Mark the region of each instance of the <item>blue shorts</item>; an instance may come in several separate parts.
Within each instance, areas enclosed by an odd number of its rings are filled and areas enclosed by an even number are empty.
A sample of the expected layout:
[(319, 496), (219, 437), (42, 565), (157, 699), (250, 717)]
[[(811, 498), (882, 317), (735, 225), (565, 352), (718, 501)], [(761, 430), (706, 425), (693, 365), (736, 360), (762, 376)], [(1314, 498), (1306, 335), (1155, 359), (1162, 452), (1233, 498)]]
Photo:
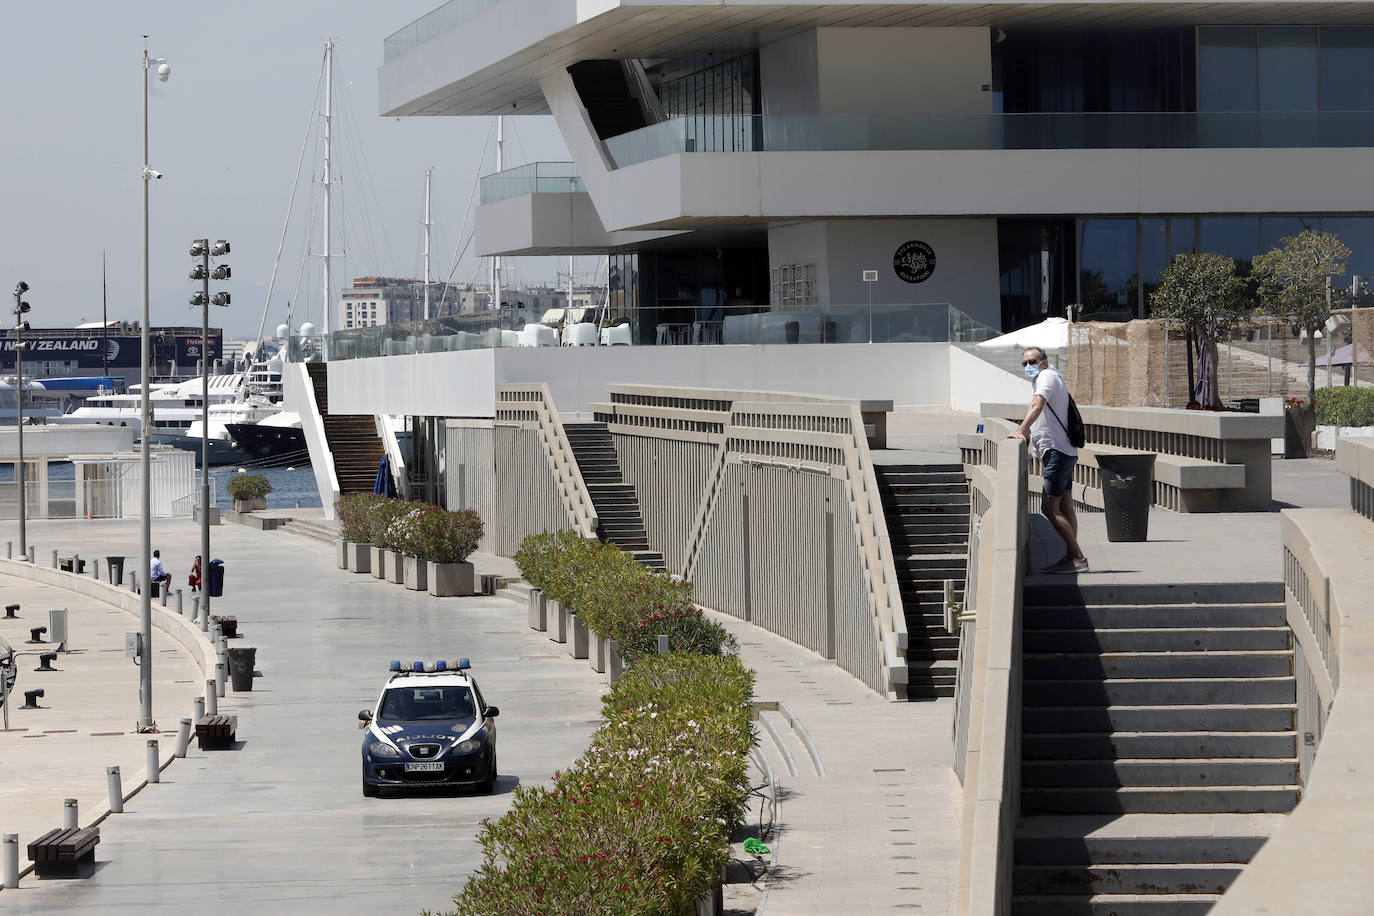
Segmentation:
[(1073, 474), (1077, 461), (1077, 456), (1071, 456), (1052, 449), (1047, 449), (1042, 457), (1043, 477), (1042, 496), (1048, 498), (1060, 498), (1070, 491), (1073, 483)]

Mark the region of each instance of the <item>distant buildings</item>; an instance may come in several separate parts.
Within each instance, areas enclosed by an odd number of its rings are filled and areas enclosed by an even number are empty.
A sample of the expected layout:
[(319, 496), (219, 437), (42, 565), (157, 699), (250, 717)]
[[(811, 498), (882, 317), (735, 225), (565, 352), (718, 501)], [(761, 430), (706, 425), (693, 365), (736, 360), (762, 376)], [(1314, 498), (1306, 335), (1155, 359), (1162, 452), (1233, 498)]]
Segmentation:
[[(425, 285), (422, 280), (384, 277), (358, 277), (352, 286), (343, 290), (339, 301), (336, 327), (344, 329), (362, 328), (423, 319), (425, 315), (424, 298)], [(477, 313), (491, 309), (491, 290), (484, 286), (430, 282), (428, 317), (433, 318)], [(544, 286), (521, 285), (501, 290), (501, 300), (503, 309), (521, 308), (536, 318), (550, 309), (567, 308), (567, 290)], [(574, 307), (590, 307), (603, 302), (604, 291), (583, 287), (574, 290)]]

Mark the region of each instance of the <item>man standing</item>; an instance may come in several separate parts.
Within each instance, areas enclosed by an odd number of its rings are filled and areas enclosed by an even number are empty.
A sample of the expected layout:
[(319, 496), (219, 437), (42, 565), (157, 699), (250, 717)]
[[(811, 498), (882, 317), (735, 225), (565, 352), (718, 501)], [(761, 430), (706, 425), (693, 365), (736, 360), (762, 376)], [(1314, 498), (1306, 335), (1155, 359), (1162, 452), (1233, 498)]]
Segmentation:
[(1089, 565), (1077, 541), (1077, 522), (1072, 495), (1073, 472), (1077, 462), (1077, 450), (1070, 440), (1067, 425), (1069, 414), (1069, 394), (1061, 374), (1051, 366), (1043, 349), (1034, 347), (1024, 350), (1022, 363), (1025, 376), (1033, 383), (1033, 393), (1029, 410), (1012, 437), (1029, 441), (1041, 461), (1043, 470), (1042, 511), (1065, 543), (1066, 553), (1062, 559), (1044, 570), (1048, 573), (1074, 574), (1088, 571)]

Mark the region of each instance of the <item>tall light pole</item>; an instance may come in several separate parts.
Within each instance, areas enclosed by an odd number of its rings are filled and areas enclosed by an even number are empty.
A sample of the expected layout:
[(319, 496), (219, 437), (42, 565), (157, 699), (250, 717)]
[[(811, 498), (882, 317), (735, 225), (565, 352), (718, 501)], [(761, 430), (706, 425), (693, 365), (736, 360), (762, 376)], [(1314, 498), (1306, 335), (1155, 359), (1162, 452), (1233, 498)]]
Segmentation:
[(16, 466), (16, 478), (18, 489), (18, 508), (20, 558), (26, 561), (28, 556), (26, 538), (26, 468), (23, 446), (23, 432), (24, 420), (23, 415), (24, 397), (22, 361), (22, 354), (28, 345), (22, 338), (22, 332), (28, 329), (28, 323), (23, 319), (23, 315), (30, 310), (30, 305), (22, 300), (22, 296), (29, 288), (28, 284), (21, 280), (14, 289), (15, 345), (17, 383), (17, 418), (18, 462)]
[(155, 65), (159, 81), (166, 81), (170, 74), (170, 68), (165, 58), (150, 59), (147, 47), (148, 37), (145, 33), (142, 62), (143, 78), (143, 220), (142, 277), (140, 423), (142, 546), (141, 642), (140, 675), (140, 716), (137, 724), (140, 731), (153, 731), (156, 727), (152, 713), (151, 584), (148, 580), (152, 557), (151, 534), (151, 469), (150, 452), (152, 424), (150, 389), (149, 227), (149, 181), (163, 177), (149, 165), (148, 72)]
[(226, 264), (216, 265), (212, 271), (208, 263), (212, 254), (218, 258), (230, 252), (230, 244), (224, 240), (217, 240), (212, 249), (208, 239), (198, 239), (191, 244), (190, 255), (200, 261), (190, 272), (190, 279), (201, 281), (202, 289), (190, 297), (190, 304), (202, 306), (201, 361), (202, 389), (201, 498), (201, 600), (202, 612), (208, 619), (211, 595), (209, 587), (210, 537), (210, 508), (208, 410), (209, 349), (208, 342), (208, 305), (228, 306), (231, 296), (226, 292), (220, 292), (211, 297), (209, 291), (209, 279), (223, 280), (231, 277), (231, 268)]

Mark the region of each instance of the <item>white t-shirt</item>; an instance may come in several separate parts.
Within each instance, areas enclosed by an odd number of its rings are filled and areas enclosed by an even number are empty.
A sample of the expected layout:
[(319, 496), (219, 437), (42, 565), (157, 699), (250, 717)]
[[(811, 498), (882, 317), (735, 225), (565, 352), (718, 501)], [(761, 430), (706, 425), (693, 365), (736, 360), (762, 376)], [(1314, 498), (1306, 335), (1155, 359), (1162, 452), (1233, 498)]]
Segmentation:
[(1075, 456), (1079, 453), (1071, 443), (1066, 427), (1069, 421), (1068, 405), (1069, 395), (1061, 374), (1054, 367), (1048, 367), (1040, 372), (1034, 381), (1032, 399), (1036, 394), (1045, 398), (1046, 406), (1031, 425), (1031, 441), (1037, 455), (1042, 457), (1049, 448), (1066, 455)]

